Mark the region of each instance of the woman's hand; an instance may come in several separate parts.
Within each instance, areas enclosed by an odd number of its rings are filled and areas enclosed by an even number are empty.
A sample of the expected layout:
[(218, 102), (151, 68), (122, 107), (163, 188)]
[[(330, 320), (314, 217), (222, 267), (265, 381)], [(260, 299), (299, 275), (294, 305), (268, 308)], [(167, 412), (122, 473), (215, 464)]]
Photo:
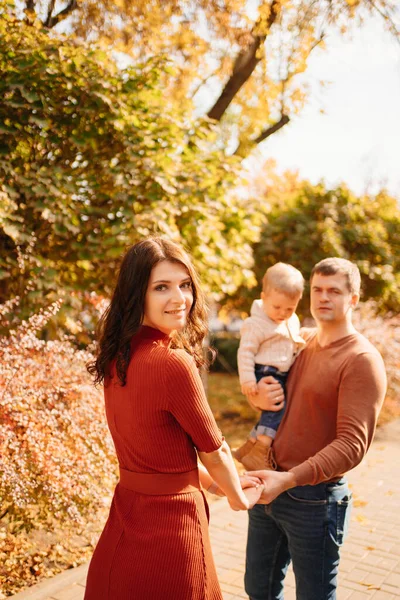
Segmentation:
[(240, 476), (240, 483), (243, 490), (244, 491), (245, 501), (244, 503), (235, 503), (229, 502), (230, 506), (233, 510), (247, 510), (253, 507), (259, 500), (264, 489), (264, 486), (259, 478), (254, 476), (251, 474), (248, 474)]
[[(248, 510), (250, 505), (250, 503), (247, 497), (246, 497), (243, 492), (243, 498), (242, 500), (236, 499), (230, 500), (228, 497), (228, 502), (231, 509), (235, 511), (244, 510)], [(255, 489), (257, 488), (253, 488), (251, 489)]]
[(249, 501), (249, 503), (248, 509), (254, 508), (252, 507), (259, 502), (262, 495), (264, 491), (264, 485), (262, 484), (255, 487), (251, 487), (244, 489), (244, 493)]
[(258, 408), (262, 410), (272, 411), (274, 412), (283, 408), (284, 404), (284, 393), (281, 384), (271, 376), (268, 376), (261, 379), (257, 384), (258, 390), (258, 395), (254, 397), (251, 397), (251, 403)]
[(243, 490), (249, 488), (253, 487), (257, 487), (262, 484), (262, 480), (258, 477), (254, 476), (250, 473), (239, 476), (241, 486)]

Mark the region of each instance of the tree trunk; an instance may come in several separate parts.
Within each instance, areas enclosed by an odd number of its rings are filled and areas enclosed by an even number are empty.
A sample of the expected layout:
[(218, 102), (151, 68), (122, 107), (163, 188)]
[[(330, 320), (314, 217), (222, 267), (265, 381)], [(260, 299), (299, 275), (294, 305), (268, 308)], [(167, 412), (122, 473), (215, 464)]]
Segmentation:
[[(219, 121), (236, 95), (252, 74), (257, 65), (261, 59), (257, 54), (260, 47), (265, 40), (270, 28), (278, 16), (280, 4), (278, 0), (272, 0), (270, 7), (270, 11), (265, 32), (261, 36), (252, 32), (252, 40), (246, 49), (242, 50), (237, 57), (234, 64), (232, 74), (225, 86), (220, 96), (207, 115), (211, 119)], [(253, 31), (257, 31), (258, 22)]]

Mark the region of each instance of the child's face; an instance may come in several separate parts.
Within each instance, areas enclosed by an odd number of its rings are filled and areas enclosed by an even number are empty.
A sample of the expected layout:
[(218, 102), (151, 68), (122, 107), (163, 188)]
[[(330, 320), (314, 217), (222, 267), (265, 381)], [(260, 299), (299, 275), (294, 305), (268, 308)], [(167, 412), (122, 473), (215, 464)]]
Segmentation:
[(296, 297), (292, 297), (275, 289), (270, 288), (266, 292), (262, 292), (261, 296), (263, 303), (263, 308), (266, 315), (272, 320), (277, 323), (280, 323), (290, 318), (296, 310), (298, 304), (302, 294), (298, 294)]

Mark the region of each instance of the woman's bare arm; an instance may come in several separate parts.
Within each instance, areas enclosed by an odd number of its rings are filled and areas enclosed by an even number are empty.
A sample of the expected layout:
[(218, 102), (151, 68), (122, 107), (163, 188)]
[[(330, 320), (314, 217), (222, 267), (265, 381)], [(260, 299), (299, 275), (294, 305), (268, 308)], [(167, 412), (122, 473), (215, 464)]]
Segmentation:
[[(246, 494), (243, 490), (228, 444), (224, 441), (218, 450), (209, 453), (199, 452), (199, 457), (207, 472), (206, 476), (201, 468), (200, 473), (200, 479), (208, 488), (214, 481), (227, 498), (230, 505), (233, 510), (246, 510), (254, 504), (256, 493), (246, 492), (251, 496), (251, 500), (248, 499)], [(259, 486), (259, 494), (261, 494), (262, 486)]]

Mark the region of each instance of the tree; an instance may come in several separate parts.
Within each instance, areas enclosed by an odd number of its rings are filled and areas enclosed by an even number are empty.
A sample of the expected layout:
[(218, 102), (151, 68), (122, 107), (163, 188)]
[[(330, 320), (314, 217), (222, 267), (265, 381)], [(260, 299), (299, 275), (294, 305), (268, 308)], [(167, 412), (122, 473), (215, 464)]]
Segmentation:
[[(260, 281), (266, 269), (277, 261), (288, 262), (300, 269), (307, 280), (315, 263), (328, 256), (339, 256), (353, 261), (359, 266), (362, 277), (362, 300), (374, 299), (380, 311), (400, 311), (400, 211), (397, 200), (391, 197), (383, 190), (379, 194), (356, 197), (343, 185), (329, 191), (323, 184), (313, 186), (307, 182), (300, 182), (297, 187), (288, 188), (281, 199), (266, 196), (273, 204), (267, 215), (267, 221), (261, 232), (260, 240), (254, 247), (255, 268), (256, 278)], [(308, 293), (303, 300), (303, 312), (308, 306)]]
[(36, 289), (29, 292), (31, 302), (43, 303), (49, 293), (58, 294), (60, 289), (109, 291), (115, 276), (117, 260), (126, 247), (145, 235), (158, 232), (185, 243), (200, 266), (209, 289), (231, 292), (251, 275), (252, 258), (249, 244), (256, 236), (244, 200), (233, 195), (233, 187), (238, 182), (237, 159), (224, 157), (215, 147), (213, 131), (195, 125), (185, 111), (169, 110), (164, 101), (160, 80), (167, 67), (162, 59), (151, 59), (123, 70), (96, 44), (74, 42), (69, 38), (53, 36), (37, 22), (32, 26), (3, 11), (0, 29), (0, 300), (23, 293), (29, 279), (36, 279)]
[[(185, 102), (188, 97), (195, 98), (195, 103), (202, 105), (209, 118), (216, 121), (224, 120), (224, 129), (228, 127), (227, 139), (232, 147), (233, 138), (239, 141), (235, 152), (243, 158), (255, 147), (289, 123), (291, 116), (301, 110), (309, 93), (301, 78), (311, 54), (318, 47), (323, 48), (329, 39), (329, 34), (334, 30), (344, 33), (354, 22), (358, 23), (373, 13), (380, 14), (388, 29), (397, 36), (399, 32), (396, 25), (397, 3), (393, 0), (261, 0), (250, 4), (247, 0), (137, 0), (133, 2), (68, 0), (62, 3), (51, 0), (26, 0), (25, 18), (29, 20), (37, 14), (47, 28), (60, 28), (68, 24), (79, 37), (92, 39), (96, 35), (111, 47), (124, 52), (137, 60), (152, 54), (162, 54), (169, 57), (176, 67), (175, 75), (167, 74), (163, 81), (169, 96), (179, 103)], [(212, 96), (211, 106), (206, 106), (205, 94)]]

